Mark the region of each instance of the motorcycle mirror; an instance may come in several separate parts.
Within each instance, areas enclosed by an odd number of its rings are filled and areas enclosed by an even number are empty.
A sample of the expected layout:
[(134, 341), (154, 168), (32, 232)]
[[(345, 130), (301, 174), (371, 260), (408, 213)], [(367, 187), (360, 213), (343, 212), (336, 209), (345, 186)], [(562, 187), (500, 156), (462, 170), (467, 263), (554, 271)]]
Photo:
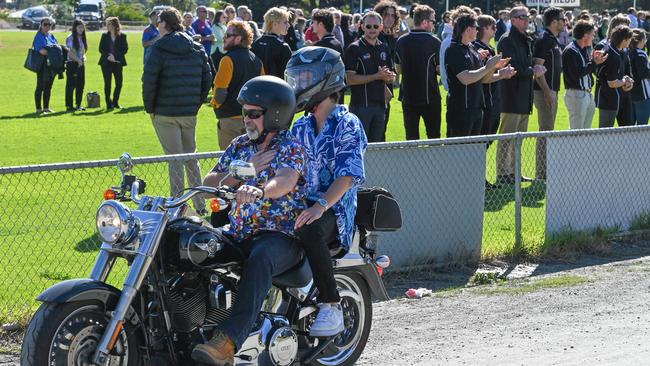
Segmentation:
[(122, 155), (118, 160), (117, 166), (123, 176), (127, 173), (131, 171), (133, 168), (133, 164), (132, 159), (129, 153), (126, 152), (122, 154)]
[(256, 171), (254, 165), (251, 163), (240, 160), (232, 161), (229, 167), (229, 174), (233, 177), (240, 180), (248, 180), (254, 178), (256, 175)]

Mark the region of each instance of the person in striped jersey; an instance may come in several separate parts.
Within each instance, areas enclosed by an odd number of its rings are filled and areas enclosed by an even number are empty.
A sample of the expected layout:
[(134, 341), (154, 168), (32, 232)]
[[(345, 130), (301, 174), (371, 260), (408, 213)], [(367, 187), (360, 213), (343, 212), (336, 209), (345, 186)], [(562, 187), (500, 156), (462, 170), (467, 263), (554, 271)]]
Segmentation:
[(647, 41), (647, 36), (645, 30), (641, 29), (634, 29), (631, 43), (630, 44), (630, 57), (632, 77), (635, 81), (631, 94), (635, 113), (636, 125), (647, 125), (650, 117), (650, 66), (647, 53), (644, 51)]
[(562, 54), (562, 63), (564, 67), (563, 79), (566, 91), (565, 96), (565, 104), (569, 113), (570, 129), (578, 129), (591, 128), (592, 124), (592, 120), (595, 113), (595, 105), (593, 96), (591, 92), (594, 83), (592, 74), (596, 69), (596, 65), (599, 65), (606, 61), (607, 55), (601, 50), (594, 50), (590, 56), (587, 50), (592, 46), (595, 35), (595, 28), (589, 21), (581, 20), (576, 23), (573, 29), (573, 35), (575, 40), (566, 47)]

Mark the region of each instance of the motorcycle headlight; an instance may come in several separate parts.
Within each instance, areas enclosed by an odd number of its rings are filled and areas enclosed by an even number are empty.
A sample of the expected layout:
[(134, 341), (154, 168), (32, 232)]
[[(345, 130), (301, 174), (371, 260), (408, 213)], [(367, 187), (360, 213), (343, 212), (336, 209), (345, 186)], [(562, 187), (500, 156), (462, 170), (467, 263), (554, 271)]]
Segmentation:
[(98, 234), (102, 241), (109, 244), (126, 244), (134, 238), (137, 230), (137, 221), (128, 208), (116, 201), (109, 200), (102, 203), (97, 212), (96, 219)]

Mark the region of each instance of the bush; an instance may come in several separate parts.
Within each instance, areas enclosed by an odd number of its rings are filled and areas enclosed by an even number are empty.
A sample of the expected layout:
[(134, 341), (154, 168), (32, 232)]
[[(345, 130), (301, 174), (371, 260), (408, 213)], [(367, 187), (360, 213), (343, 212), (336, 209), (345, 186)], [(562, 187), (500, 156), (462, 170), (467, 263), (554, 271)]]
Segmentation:
[(50, 14), (57, 22), (64, 21), (69, 21), (73, 20), (72, 11), (72, 7), (64, 3), (60, 3), (55, 5), (45, 5), (45, 6)]
[(122, 21), (147, 21), (148, 19), (143, 12), (143, 8), (141, 4), (112, 4), (107, 7), (106, 12), (106, 17), (113, 16), (118, 17)]
[(8, 19), (10, 12), (10, 10), (8, 9), (0, 9), (0, 19)]

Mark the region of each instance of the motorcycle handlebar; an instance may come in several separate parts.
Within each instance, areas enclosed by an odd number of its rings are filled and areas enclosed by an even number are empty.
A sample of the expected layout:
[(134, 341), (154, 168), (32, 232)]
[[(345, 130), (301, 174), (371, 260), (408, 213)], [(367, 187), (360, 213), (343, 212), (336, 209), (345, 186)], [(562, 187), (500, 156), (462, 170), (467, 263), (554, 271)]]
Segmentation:
[[(230, 187), (226, 186), (217, 187), (201, 186), (191, 188), (188, 192), (177, 198), (167, 201), (164, 206), (166, 208), (172, 208), (177, 207), (186, 202), (190, 199), (196, 195), (200, 193), (205, 193), (212, 194), (227, 201), (231, 201), (235, 199), (236, 195), (236, 190)], [(135, 201), (135, 198), (132, 199)]]

